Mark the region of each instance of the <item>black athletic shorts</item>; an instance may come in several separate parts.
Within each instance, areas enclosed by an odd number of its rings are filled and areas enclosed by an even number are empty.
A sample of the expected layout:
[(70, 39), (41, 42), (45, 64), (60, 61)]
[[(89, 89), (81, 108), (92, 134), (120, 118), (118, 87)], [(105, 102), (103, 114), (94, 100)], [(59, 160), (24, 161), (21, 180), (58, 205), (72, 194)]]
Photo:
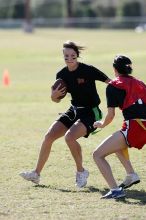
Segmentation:
[(93, 127), (93, 123), (96, 121), (101, 119), (102, 117), (102, 113), (98, 106), (93, 108), (85, 107), (77, 107), (72, 105), (66, 112), (61, 114), (61, 116), (56, 120), (61, 122), (68, 128), (69, 128), (77, 121), (79, 121), (83, 123), (87, 129), (87, 134), (85, 135), (86, 139), (89, 135), (91, 133), (97, 129)]

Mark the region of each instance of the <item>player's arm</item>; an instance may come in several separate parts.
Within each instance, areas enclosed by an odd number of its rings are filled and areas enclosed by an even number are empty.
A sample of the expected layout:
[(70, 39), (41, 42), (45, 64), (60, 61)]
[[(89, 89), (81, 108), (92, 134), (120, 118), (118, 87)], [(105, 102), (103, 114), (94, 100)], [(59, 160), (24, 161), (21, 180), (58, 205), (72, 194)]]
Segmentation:
[(104, 120), (105, 121), (98, 121), (94, 122), (93, 126), (96, 128), (103, 128), (112, 122), (113, 119), (115, 115), (115, 108), (111, 107), (109, 107), (108, 110), (107, 114)]
[(105, 79), (105, 83), (108, 84), (109, 84), (109, 83), (111, 80), (109, 77), (106, 81)]
[(104, 73), (100, 70), (92, 66), (91, 65), (92, 71), (92, 75), (91, 73), (90, 77), (93, 77), (94, 80), (96, 80), (104, 82), (107, 84), (112, 80)]

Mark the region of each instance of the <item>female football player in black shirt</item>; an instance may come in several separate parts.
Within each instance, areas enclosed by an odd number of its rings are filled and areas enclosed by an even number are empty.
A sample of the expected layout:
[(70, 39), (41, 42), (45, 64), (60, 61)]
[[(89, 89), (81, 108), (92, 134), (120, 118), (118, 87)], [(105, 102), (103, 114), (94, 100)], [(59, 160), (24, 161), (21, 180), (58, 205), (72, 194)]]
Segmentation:
[[(63, 44), (63, 53), (66, 66), (56, 74), (56, 79), (61, 78), (66, 83), (68, 92), (71, 96), (71, 105), (68, 110), (59, 117), (50, 127), (47, 133), (43, 142), (39, 156), (38, 162), (35, 170), (28, 172), (22, 172), (20, 175), (25, 179), (33, 182), (38, 184), (40, 180), (40, 174), (49, 156), (52, 144), (57, 139), (63, 136), (65, 137), (65, 140), (71, 152), (76, 164), (77, 169), (76, 178), (76, 185), (81, 188), (87, 184), (87, 180), (89, 173), (83, 166), (81, 147), (77, 140), (81, 137), (88, 137), (90, 133), (94, 132), (95, 128), (93, 126), (94, 121), (101, 120), (102, 114), (99, 108), (100, 100), (99, 96), (97, 92), (95, 82), (99, 81), (107, 83), (111, 80), (102, 72), (98, 69), (90, 65), (85, 64), (78, 61), (79, 56), (81, 51), (85, 48), (77, 45), (73, 42), (69, 41)], [(53, 102), (60, 102), (59, 96), (64, 95), (64, 89), (59, 89), (60, 85), (54, 90), (52, 86), (51, 98)]]

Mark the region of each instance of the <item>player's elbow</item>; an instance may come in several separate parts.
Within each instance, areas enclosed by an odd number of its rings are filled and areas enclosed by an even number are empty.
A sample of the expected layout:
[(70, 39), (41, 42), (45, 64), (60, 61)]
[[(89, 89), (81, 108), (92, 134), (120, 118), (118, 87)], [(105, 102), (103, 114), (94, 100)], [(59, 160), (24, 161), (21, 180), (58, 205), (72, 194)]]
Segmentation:
[(111, 123), (115, 116), (115, 111), (109, 111), (107, 115), (106, 121), (107, 119), (108, 123)]
[(108, 115), (108, 121), (111, 122), (112, 122), (113, 118), (114, 120), (115, 115), (114, 111), (113, 113)]
[(114, 114), (109, 116), (109, 121), (111, 122), (114, 118), (115, 115)]

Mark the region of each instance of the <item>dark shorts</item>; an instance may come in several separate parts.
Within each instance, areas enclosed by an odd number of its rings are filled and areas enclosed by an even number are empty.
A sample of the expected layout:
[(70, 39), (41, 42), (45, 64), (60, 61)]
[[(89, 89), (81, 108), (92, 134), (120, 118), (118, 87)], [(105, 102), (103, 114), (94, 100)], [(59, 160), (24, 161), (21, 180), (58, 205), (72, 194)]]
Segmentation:
[(146, 118), (145, 120), (141, 119), (131, 119), (133, 120), (128, 120), (124, 121), (121, 131), (125, 138), (126, 142), (129, 147), (133, 147), (139, 149), (141, 149), (146, 143)]
[(62, 122), (68, 129), (77, 121), (78, 121), (82, 122), (85, 126), (87, 130), (87, 134), (85, 135), (86, 139), (89, 135), (89, 134), (96, 130), (93, 126), (93, 124), (96, 120), (100, 120), (102, 117), (102, 113), (99, 107), (90, 108), (86, 107), (81, 107), (71, 106), (66, 112), (61, 114), (61, 116), (56, 120)]

